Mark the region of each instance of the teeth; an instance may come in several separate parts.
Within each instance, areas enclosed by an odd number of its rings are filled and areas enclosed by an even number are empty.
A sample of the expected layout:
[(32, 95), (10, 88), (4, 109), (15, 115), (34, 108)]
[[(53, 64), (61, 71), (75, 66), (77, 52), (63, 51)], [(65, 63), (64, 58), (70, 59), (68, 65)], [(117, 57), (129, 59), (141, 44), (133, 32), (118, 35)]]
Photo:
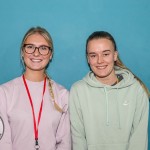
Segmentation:
[(31, 61), (36, 62), (41, 62), (41, 60), (39, 59), (31, 59)]
[(106, 66), (99, 66), (96, 68), (102, 69), (106, 68)]

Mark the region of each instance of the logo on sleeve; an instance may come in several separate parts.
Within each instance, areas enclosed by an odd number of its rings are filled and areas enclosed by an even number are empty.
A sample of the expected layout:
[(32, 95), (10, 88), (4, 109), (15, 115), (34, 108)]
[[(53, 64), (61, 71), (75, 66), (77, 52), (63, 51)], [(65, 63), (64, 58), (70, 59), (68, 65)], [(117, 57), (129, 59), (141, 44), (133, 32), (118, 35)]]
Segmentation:
[(0, 141), (2, 139), (4, 132), (4, 123), (1, 117), (0, 118)]

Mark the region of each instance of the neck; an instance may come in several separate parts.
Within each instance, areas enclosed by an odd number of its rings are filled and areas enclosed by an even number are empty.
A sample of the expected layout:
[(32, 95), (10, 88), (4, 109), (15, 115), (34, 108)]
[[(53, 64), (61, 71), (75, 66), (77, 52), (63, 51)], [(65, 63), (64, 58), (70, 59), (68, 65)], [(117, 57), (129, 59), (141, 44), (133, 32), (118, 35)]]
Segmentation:
[(113, 76), (109, 77), (100, 78), (96, 76), (97, 79), (102, 83), (108, 85), (112, 85), (116, 83), (118, 83), (118, 79), (116, 75), (114, 74)]
[(39, 71), (35, 72), (37, 71), (31, 72), (25, 71), (24, 75), (26, 79), (34, 82), (38, 82), (43, 81), (45, 77), (45, 73), (43, 72), (37, 72)]

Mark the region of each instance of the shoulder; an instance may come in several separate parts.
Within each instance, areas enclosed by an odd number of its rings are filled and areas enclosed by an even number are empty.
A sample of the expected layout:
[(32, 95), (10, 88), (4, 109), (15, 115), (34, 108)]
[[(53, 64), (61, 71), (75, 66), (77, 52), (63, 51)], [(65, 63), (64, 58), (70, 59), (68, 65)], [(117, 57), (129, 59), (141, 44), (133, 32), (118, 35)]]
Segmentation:
[(55, 91), (56, 91), (60, 93), (68, 93), (69, 91), (62, 85), (53, 80), (52, 81), (52, 85)]
[(134, 81), (133, 85), (135, 88), (135, 90), (139, 91), (143, 91), (144, 93), (144, 89), (141, 83), (140, 84), (140, 80), (139, 82), (135, 77), (135, 83)]
[(87, 84), (84, 80), (78, 80), (80, 81), (76, 81), (71, 87), (71, 89), (78, 88), (76, 89), (81, 88), (82, 88), (88, 85)]
[(52, 84), (52, 88), (54, 93), (54, 97), (56, 98), (54, 98), (57, 104), (62, 108), (64, 112), (68, 109), (68, 104), (69, 92), (65, 87), (58, 83), (53, 80), (51, 80)]
[(13, 96), (17, 93), (15, 92), (20, 93), (19, 89), (20, 90), (21, 90), (20, 85), (21, 81), (21, 77), (17, 78), (16, 78), (0, 85), (0, 102), (4, 103), (8, 103), (10, 106), (11, 104)]
[(79, 93), (77, 94), (88, 92), (86, 91), (90, 91), (88, 90), (92, 88), (83, 80), (80, 80), (76, 82), (71, 86), (70, 93), (70, 95), (73, 95), (73, 93), (77, 93), (75, 94)]
[(138, 98), (142, 97), (147, 100), (149, 99), (147, 94), (146, 91), (146, 90), (142, 84), (136, 79), (134, 80), (136, 80), (133, 85), (135, 93), (136, 93), (137, 97)]
[(0, 85), (0, 90), (2, 90), (6, 92), (13, 91), (13, 89), (14, 89), (19, 86), (21, 86), (19, 85), (23, 83), (21, 79), (21, 75), (20, 77), (15, 78), (7, 82)]
[(68, 101), (69, 91), (62, 85), (58, 83), (53, 80), (52, 81), (52, 86), (55, 97), (57, 97), (58, 100), (63, 101)]

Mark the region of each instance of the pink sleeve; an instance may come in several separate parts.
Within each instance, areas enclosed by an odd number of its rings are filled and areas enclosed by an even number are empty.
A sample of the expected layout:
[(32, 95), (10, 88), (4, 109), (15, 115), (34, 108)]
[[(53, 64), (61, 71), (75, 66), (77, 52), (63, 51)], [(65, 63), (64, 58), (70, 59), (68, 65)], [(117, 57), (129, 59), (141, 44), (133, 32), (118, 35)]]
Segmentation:
[(11, 134), (11, 131), (8, 119), (7, 112), (7, 100), (6, 95), (2, 88), (0, 86), (0, 115), (3, 121), (4, 125), (4, 133), (0, 141), (0, 150), (12, 150)]
[(71, 150), (71, 142), (70, 127), (70, 122), (68, 108), (68, 91), (66, 91), (61, 98), (61, 101), (66, 102), (62, 105), (64, 106), (63, 108), (64, 112), (62, 114), (59, 125), (57, 131), (56, 135), (57, 145), (57, 150)]

